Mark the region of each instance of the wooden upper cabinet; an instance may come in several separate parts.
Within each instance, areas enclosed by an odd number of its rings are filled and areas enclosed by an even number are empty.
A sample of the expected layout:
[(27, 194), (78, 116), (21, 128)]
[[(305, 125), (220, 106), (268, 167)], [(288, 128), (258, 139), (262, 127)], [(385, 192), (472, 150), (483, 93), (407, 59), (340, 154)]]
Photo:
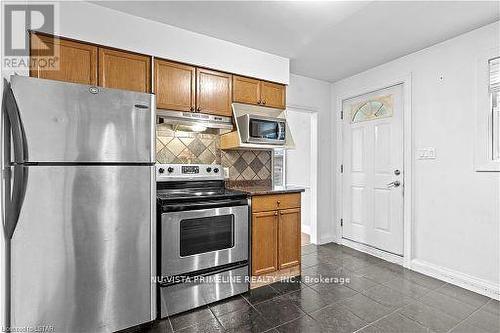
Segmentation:
[(211, 114), (230, 117), (232, 116), (232, 110), (231, 106), (232, 98), (232, 75), (220, 72), (199, 68), (196, 69), (197, 76), (196, 103), (196, 111), (198, 112)]
[(259, 104), (261, 99), (261, 88), (260, 80), (244, 77), (233, 75), (233, 101), (236, 102), (251, 104)]
[(298, 207), (293, 209), (279, 210), (279, 235), (278, 239), (279, 249), (278, 251), (279, 255), (279, 269), (284, 269), (299, 265), (301, 256), (301, 211)]
[(128, 90), (142, 92), (150, 92), (151, 70), (151, 57), (144, 55), (137, 54), (105, 48), (99, 48), (99, 85), (104, 87)]
[(236, 102), (270, 107), (282, 109), (285, 109), (286, 105), (286, 87), (285, 85), (239, 76), (233, 75), (233, 101)]
[(155, 59), (154, 90), (156, 97), (157, 108), (182, 111), (195, 111), (196, 71), (195, 67), (158, 59)]
[(278, 270), (278, 214), (275, 210), (270, 212), (252, 213), (252, 275), (259, 275), (269, 273)]
[(285, 86), (283, 85), (269, 82), (261, 81), (261, 103), (265, 106), (282, 109), (285, 109), (286, 105)]
[(93, 85), (97, 85), (97, 47), (83, 43), (65, 40), (55, 37), (36, 34), (32, 33), (31, 38), (30, 53), (32, 57), (40, 56), (40, 51), (50, 46), (54, 47), (54, 56), (58, 58), (55, 63), (55, 68), (48, 68), (39, 66), (45, 62), (33, 61), (34, 66), (30, 67), (30, 76), (39, 78)]

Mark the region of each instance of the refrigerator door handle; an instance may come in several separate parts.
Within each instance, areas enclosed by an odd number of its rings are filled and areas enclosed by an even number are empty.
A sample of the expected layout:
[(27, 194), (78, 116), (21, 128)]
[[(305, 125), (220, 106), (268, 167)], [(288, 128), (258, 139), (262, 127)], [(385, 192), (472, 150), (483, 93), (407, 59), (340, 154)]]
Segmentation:
[[(13, 172), (11, 172), (10, 147), (10, 138), (12, 134), (12, 143), (14, 150), (14, 162), (24, 162), (26, 155), (26, 141), (16, 102), (9, 83), (4, 79), (4, 88), (2, 108), (5, 118), (5, 132), (6, 143), (4, 161), (5, 193), (5, 199), (6, 207), (4, 225), (4, 231), (7, 238), (11, 239), (17, 225), (27, 186), (27, 176), (28, 168), (22, 165), (13, 165)], [(12, 189), (10, 187), (12, 181)]]
[(28, 168), (25, 166), (19, 165), (14, 166), (13, 176), (12, 197), (10, 201), (10, 206), (7, 211), (6, 217), (5, 234), (11, 240), (17, 225), (18, 221), (25, 195), (26, 191), (28, 175)]
[[(21, 120), (19, 110), (10, 84), (5, 78), (4, 80), (3, 107), (5, 113), (10, 124), (11, 129), (12, 133), (12, 141), (14, 152), (14, 163), (23, 163), (28, 160), (27, 151), (28, 153), (26, 138)], [(6, 161), (8, 163), (12, 161)]]

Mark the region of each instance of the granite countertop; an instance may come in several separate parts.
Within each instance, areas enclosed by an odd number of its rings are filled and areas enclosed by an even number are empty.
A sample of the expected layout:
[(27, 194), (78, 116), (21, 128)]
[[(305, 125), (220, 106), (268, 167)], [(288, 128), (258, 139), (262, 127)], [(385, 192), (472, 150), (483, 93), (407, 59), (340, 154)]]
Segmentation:
[(274, 194), (295, 193), (304, 192), (306, 188), (295, 186), (273, 186), (270, 182), (254, 181), (230, 181), (225, 184), (227, 188), (240, 191), (245, 192), (251, 196), (263, 195)]

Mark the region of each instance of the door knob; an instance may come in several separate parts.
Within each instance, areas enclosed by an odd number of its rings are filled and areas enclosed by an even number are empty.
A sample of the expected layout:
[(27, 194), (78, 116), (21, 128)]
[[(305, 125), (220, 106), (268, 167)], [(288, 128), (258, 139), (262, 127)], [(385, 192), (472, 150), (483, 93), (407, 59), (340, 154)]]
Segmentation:
[(397, 187), (399, 187), (401, 184), (401, 182), (397, 180), (395, 181), (394, 181), (388, 184), (387, 185), (388, 188)]

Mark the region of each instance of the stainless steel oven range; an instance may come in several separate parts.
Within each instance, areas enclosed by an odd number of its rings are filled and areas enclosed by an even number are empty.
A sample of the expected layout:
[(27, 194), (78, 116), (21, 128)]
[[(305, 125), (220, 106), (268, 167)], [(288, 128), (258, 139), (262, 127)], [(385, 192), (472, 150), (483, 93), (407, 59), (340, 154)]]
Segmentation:
[(158, 271), (161, 278), (159, 284), (159, 318), (178, 313), (242, 293), (248, 290), (248, 283), (245, 278), (248, 276), (249, 220), (248, 199), (246, 193), (225, 189), (222, 167), (217, 165), (160, 165), (156, 166), (157, 183), (158, 227), (159, 240), (158, 247)]

